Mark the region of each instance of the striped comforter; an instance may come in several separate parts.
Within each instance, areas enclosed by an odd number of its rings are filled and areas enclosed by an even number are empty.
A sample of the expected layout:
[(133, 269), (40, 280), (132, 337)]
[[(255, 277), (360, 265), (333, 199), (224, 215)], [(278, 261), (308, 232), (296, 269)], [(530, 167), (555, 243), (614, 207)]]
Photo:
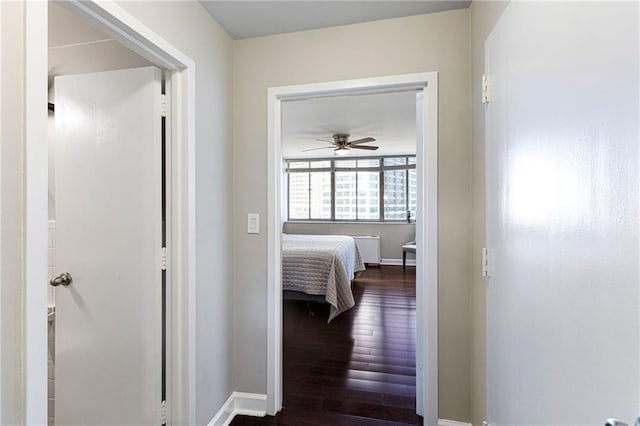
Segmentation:
[(355, 302), (351, 288), (351, 281), (356, 273), (365, 269), (361, 256), (353, 238), (348, 236), (326, 235), (301, 235), (283, 234), (282, 247), (283, 289), (301, 292), (312, 295), (324, 295), (326, 300), (331, 306), (328, 322), (338, 315), (354, 306)]

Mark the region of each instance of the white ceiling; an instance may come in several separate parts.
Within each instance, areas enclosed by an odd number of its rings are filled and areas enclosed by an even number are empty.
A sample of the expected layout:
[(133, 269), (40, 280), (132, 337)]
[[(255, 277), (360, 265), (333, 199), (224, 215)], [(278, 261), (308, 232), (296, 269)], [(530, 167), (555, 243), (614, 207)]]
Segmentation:
[(281, 1), (232, 1), (200, 0), (200, 2), (212, 17), (223, 26), (234, 39), (240, 39), (299, 31), (394, 18), (466, 8), (472, 2), (469, 0), (423, 0), (403, 1), (399, 0), (371, 1), (319, 1), (315, 0)]
[[(329, 143), (315, 140), (318, 138), (331, 139), (332, 134), (339, 133), (351, 134), (351, 140), (372, 136), (377, 141), (365, 144), (379, 146), (377, 151), (357, 150), (352, 149), (349, 155), (358, 156), (405, 154), (414, 154), (416, 149), (416, 92), (402, 92), (400, 93), (390, 93), (333, 97), (282, 102), (282, 132), (283, 154), (284, 158), (321, 157), (330, 157), (334, 155)], [(324, 146), (330, 147), (326, 149), (302, 152), (306, 149), (319, 148)]]

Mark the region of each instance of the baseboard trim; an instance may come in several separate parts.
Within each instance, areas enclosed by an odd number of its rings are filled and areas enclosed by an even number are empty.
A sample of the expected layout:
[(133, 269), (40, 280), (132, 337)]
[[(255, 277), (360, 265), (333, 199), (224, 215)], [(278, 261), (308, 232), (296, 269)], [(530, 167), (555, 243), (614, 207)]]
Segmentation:
[[(401, 259), (381, 258), (380, 265), (385, 265), (402, 266), (403, 263)], [(416, 266), (416, 260), (414, 259), (407, 259), (406, 261), (406, 265), (409, 266)]]
[(263, 394), (258, 394), (238, 392), (233, 392), (213, 418), (208, 424), (208, 426), (228, 426), (236, 415), (245, 415), (257, 417), (263, 417), (266, 415), (267, 401), (267, 396)]
[(452, 420), (440, 419), (438, 421), (438, 426), (472, 426), (472, 424), (470, 423), (456, 421)]

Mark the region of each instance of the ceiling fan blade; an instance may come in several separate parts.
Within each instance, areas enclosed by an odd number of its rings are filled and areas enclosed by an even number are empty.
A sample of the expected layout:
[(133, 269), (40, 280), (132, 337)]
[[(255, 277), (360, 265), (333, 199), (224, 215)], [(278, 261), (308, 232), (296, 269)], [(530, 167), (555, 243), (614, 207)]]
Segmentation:
[(364, 143), (371, 142), (375, 141), (376, 139), (371, 137), (368, 137), (360, 139), (353, 141), (352, 141), (347, 142), (351, 145), (356, 145)]
[(380, 147), (376, 146), (363, 146), (357, 145), (359, 146), (350, 146), (350, 148), (357, 149), (374, 150), (376, 150)]
[(318, 141), (330, 143), (335, 145), (335, 141), (331, 139), (323, 138), (317, 138), (314, 140)]
[(322, 147), (318, 148), (313, 148), (302, 150), (302, 152), (317, 150), (326, 149), (334, 149), (334, 147)]

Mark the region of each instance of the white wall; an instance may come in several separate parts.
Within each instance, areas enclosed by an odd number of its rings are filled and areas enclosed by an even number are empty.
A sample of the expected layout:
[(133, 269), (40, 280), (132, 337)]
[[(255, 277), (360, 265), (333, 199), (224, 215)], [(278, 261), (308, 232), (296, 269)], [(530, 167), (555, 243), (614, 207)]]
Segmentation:
[(22, 187), (23, 118), (24, 97), (23, 92), (23, 39), (22, 25), (25, 5), (21, 2), (0, 2), (0, 213), (0, 425), (22, 424), (24, 418), (22, 397), (23, 385), (22, 349), (23, 345), (22, 329), (23, 325), (22, 314), (22, 222), (23, 210)]
[(258, 212), (264, 218), (267, 211), (267, 120), (266, 97), (268, 87), (430, 71), (439, 71), (439, 233), (440, 237), (439, 286), (439, 376), (440, 417), (459, 420), (469, 420), (469, 274), (471, 243), (471, 171), (469, 51), (468, 10), (448, 12), (235, 41), (234, 78), (234, 257), (237, 261), (234, 268), (234, 389), (241, 391), (266, 393), (267, 255), (266, 232), (256, 235), (246, 235), (246, 213)]
[[(402, 259), (402, 245), (415, 239), (415, 224), (399, 223), (387, 223), (383, 224), (371, 223), (317, 223), (289, 222), (284, 224), (284, 232), (292, 234), (329, 235), (372, 236), (380, 236), (380, 255), (382, 259)], [(408, 258), (412, 259), (414, 255), (409, 255)]]
[(471, 259), (471, 302), (470, 306), (471, 360), (471, 418), (473, 425), (481, 425), (485, 418), (486, 406), (486, 340), (485, 280), (481, 273), (481, 249), (486, 246), (485, 239), (485, 145), (484, 106), (481, 102), (481, 80), (484, 69), (484, 42), (509, 2), (505, 1), (481, 1), (475, 0), (469, 8), (470, 18), (472, 66), (471, 76), (473, 89), (471, 99), (473, 114), (473, 247)]

